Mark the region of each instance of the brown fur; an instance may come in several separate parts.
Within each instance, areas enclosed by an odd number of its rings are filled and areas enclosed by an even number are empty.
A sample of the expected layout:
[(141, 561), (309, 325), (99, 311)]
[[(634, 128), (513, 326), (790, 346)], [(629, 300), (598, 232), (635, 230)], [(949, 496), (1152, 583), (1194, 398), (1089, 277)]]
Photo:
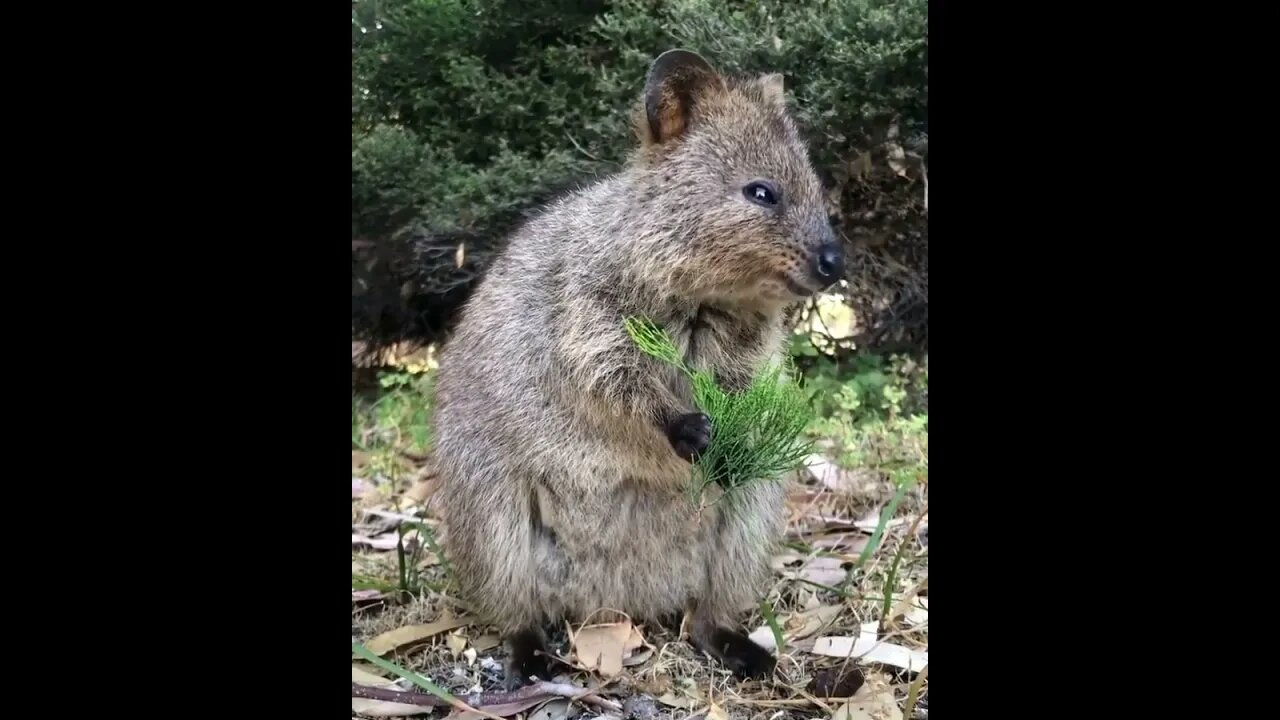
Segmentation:
[[(768, 578), (772, 544), (784, 527), (781, 483), (755, 483), (734, 501), (698, 513), (683, 494), (691, 466), (673, 450), (672, 421), (694, 412), (688, 385), (676, 372), (641, 354), (623, 330), (624, 316), (647, 316), (666, 328), (694, 367), (713, 369), (723, 384), (740, 387), (783, 350), (782, 309), (800, 298), (792, 288), (816, 290), (805, 265), (817, 245), (831, 241), (818, 180), (786, 109), (780, 75), (742, 79), (722, 77), (693, 54), (674, 52), (656, 62), (635, 117), (640, 145), (623, 172), (561, 199), (516, 233), (465, 307), (457, 333), (444, 349), (437, 383), (435, 460), (446, 527), (443, 543), (471, 604), (513, 640), (518, 673), (532, 672), (525, 647), (539, 645), (542, 625), (567, 617), (580, 620), (599, 609), (620, 610), (639, 622), (692, 608), (694, 642), (745, 674), (753, 673), (733, 656), (763, 651), (739, 647), (746, 638), (729, 630), (742, 610), (755, 606)], [(769, 178), (782, 196), (778, 207), (765, 208), (744, 199), (742, 188), (755, 178)]]

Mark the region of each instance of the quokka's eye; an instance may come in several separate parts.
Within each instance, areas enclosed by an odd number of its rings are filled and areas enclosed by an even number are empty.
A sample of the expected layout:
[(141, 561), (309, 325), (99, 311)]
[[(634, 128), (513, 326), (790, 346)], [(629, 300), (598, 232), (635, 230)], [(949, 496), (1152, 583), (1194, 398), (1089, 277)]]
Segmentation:
[(773, 184), (764, 180), (757, 180), (746, 185), (743, 189), (744, 196), (749, 200), (759, 205), (767, 207), (775, 206), (778, 202), (779, 194)]

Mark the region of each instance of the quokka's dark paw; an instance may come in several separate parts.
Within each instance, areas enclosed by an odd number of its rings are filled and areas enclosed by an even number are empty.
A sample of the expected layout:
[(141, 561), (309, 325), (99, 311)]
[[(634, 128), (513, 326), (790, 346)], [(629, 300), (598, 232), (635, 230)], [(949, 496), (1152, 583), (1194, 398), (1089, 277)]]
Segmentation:
[(667, 426), (667, 435), (671, 445), (678, 456), (687, 461), (691, 462), (707, 448), (711, 438), (712, 428), (710, 420), (704, 413), (689, 413), (676, 418)]
[(531, 677), (535, 676), (542, 680), (550, 679), (548, 659), (545, 653), (547, 649), (545, 636), (540, 632), (529, 630), (510, 636), (507, 641), (510, 653), (505, 669), (504, 688), (509, 691), (520, 688), (529, 682)]
[(776, 660), (771, 653), (753, 642), (745, 634), (722, 628), (712, 631), (709, 647), (705, 648), (710, 654), (722, 663), (740, 679), (763, 679), (772, 675), (776, 665)]

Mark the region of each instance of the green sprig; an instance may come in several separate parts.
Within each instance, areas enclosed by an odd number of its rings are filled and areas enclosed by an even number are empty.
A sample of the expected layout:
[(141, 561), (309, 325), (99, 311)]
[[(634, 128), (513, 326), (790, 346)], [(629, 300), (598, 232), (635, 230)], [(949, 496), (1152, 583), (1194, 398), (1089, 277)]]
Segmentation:
[(712, 436), (707, 447), (694, 463), (702, 482), (694, 482), (693, 491), (700, 491), (713, 482), (730, 491), (751, 482), (774, 479), (797, 466), (811, 451), (812, 445), (802, 434), (814, 415), (802, 387), (794, 379), (790, 364), (769, 367), (757, 375), (743, 392), (729, 393), (720, 388), (711, 373), (690, 368), (684, 361), (670, 335), (651, 321), (630, 317), (625, 320), (626, 331), (642, 352), (677, 368), (689, 378), (696, 407), (709, 417), (712, 427)]

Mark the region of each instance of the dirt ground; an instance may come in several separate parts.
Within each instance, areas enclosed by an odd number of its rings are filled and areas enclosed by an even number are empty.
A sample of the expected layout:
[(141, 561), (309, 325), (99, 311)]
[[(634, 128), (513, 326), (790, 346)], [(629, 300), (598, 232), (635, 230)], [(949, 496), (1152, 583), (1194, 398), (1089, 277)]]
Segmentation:
[[(711, 720), (835, 717), (839, 720), (928, 718), (928, 560), (927, 473), (905, 486), (890, 481), (888, 473), (843, 470), (814, 458), (812, 468), (789, 479), (789, 528), (774, 561), (775, 582), (760, 608), (742, 618), (753, 639), (771, 648), (778, 643), (765, 611), (773, 617), (784, 644), (773, 679), (742, 683), (672, 632), (660, 627), (565, 627), (552, 637), (553, 651), (564, 661), (555, 680), (594, 690), (599, 697), (616, 702), (620, 709), (547, 696), (532, 704), (484, 705), (502, 690), (504, 650), (493, 630), (474, 621), (456, 595), (447, 567), (431, 549), (434, 521), (425, 506), (432, 480), (424, 475), (422, 457), (400, 455), (391, 474), (386, 459), (353, 450), (352, 641), (378, 650), (386, 661), (417, 673), (456, 696), (470, 696), (492, 715), (533, 720), (597, 717), (682, 720), (705, 715)], [(353, 655), (353, 682), (379, 683), (391, 689), (423, 691), (392, 673)], [(406, 715), (415, 709), (376, 700), (353, 698), (353, 718)], [(622, 662), (615, 675), (605, 664), (610, 651)], [(588, 669), (579, 655), (600, 656), (600, 666)], [(448, 707), (429, 711), (438, 718), (450, 714)], [(609, 644), (616, 633), (629, 642)], [(592, 653), (578, 652), (592, 642)], [(407, 530), (400, 548), (396, 537)]]

